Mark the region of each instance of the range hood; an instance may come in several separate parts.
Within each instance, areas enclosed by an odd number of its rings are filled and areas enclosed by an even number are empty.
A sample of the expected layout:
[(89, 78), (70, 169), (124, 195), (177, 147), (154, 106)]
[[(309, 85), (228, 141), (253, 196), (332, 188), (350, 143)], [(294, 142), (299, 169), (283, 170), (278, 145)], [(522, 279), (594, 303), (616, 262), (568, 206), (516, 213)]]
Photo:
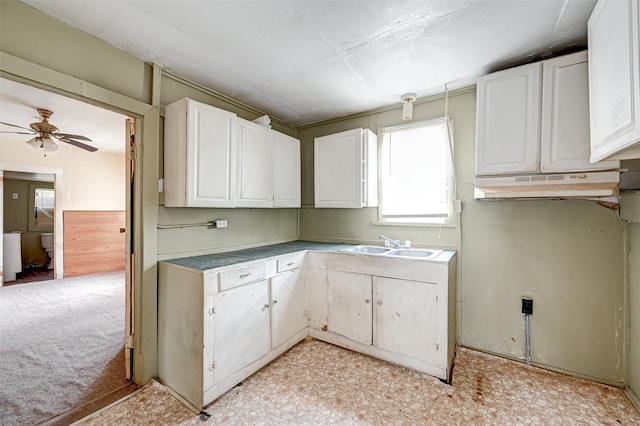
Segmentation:
[(619, 196), (619, 190), (620, 173), (616, 171), (608, 171), (606, 172), (588, 172), (553, 174), (538, 174), (507, 176), (476, 176), (475, 181), (475, 198), (479, 199), (486, 198), (496, 199), (503, 198), (593, 198)]

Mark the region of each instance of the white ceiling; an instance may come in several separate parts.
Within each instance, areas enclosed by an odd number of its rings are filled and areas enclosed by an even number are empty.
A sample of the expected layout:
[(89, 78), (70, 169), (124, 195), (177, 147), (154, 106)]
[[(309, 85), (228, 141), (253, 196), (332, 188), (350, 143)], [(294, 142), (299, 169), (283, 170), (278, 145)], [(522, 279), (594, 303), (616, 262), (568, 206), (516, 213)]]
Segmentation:
[(445, 82), (451, 90), (473, 84), (478, 76), (494, 70), (551, 56), (560, 52), (586, 46), (586, 23), (596, 0), (510, 0), (338, 1), (68, 1), (23, 0), (27, 4), (145, 60), (238, 100), (293, 125), (302, 125), (400, 103), (401, 94), (414, 91), (420, 97), (444, 92)]
[[(97, 148), (100, 152), (123, 153), (126, 147), (126, 116), (70, 98), (6, 79), (0, 78), (0, 121), (28, 128), (30, 123), (38, 122), (42, 120), (37, 111), (38, 107), (52, 111), (53, 115), (49, 118), (49, 122), (58, 128), (60, 133), (67, 133), (85, 136), (89, 138), (92, 142), (83, 142)], [(31, 139), (31, 135), (9, 134), (2, 133), (0, 137), (3, 144), (12, 143), (23, 143)], [(0, 131), (15, 131), (19, 132), (23, 130), (0, 124)]]

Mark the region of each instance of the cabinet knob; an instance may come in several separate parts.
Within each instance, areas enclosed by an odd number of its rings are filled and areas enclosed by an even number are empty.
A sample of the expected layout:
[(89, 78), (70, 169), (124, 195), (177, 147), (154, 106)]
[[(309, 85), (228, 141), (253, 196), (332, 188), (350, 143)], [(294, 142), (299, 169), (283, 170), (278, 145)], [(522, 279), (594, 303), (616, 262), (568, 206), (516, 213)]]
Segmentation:
[(275, 305), (277, 302), (277, 300), (273, 300), (272, 303), (272, 305)]
[(264, 305), (262, 309), (263, 312), (264, 310), (269, 308), (270, 305), (268, 303)]
[(378, 300), (377, 303), (377, 305), (382, 305), (382, 301), (380, 300)]
[(239, 278), (242, 279), (249, 277), (252, 274), (250, 273), (247, 273), (239, 275)]
[(367, 298), (365, 301), (367, 304), (370, 303), (370, 299)]

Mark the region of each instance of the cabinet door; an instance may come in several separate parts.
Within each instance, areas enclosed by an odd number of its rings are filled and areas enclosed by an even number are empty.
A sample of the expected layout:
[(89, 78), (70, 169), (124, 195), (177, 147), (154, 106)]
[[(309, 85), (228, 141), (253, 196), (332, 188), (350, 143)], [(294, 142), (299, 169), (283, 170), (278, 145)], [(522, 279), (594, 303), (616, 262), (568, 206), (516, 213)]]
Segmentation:
[(308, 267), (306, 272), (306, 276), (309, 295), (309, 326), (317, 330), (326, 331), (328, 326), (328, 295), (327, 268)]
[(301, 203), (301, 183), (300, 160), (300, 141), (287, 135), (273, 131), (274, 153), (274, 194), (273, 207), (300, 207)]
[(238, 141), (238, 179), (236, 207), (273, 207), (273, 139), (271, 131), (251, 122), (242, 119), (238, 119), (239, 136)]
[(267, 354), (269, 350), (269, 312), (268, 281), (264, 280), (252, 284), (217, 293), (213, 297), (213, 356), (212, 365), (214, 383), (218, 383)]
[(617, 159), (640, 158), (640, 55), (640, 45), (638, 25), (640, 12), (637, 0), (609, 1), (599, 0), (588, 22), (590, 119), (591, 129), (591, 161), (597, 161), (612, 156)]
[[(230, 113), (195, 101), (188, 100), (187, 131), (188, 137), (187, 158), (186, 207), (234, 207), (235, 183), (236, 170), (235, 165), (235, 114)], [(165, 157), (165, 162), (174, 160)]]
[(437, 286), (434, 284), (378, 277), (374, 277), (375, 299), (375, 305), (374, 345), (381, 349), (426, 361), (437, 361), (436, 355), (440, 349), (438, 343), (438, 334), (446, 335), (446, 330), (437, 330), (441, 325), (437, 323)]
[(368, 275), (329, 270), (328, 275), (328, 312), (329, 318), (328, 331), (339, 334), (361, 344), (372, 345), (372, 277)]
[(589, 98), (588, 69), (587, 52), (579, 52), (548, 60), (543, 62), (542, 123), (541, 148), (541, 171), (546, 173), (614, 169), (620, 166), (618, 161), (603, 161), (595, 163), (590, 163)]
[(362, 129), (355, 129), (348, 131), (316, 138), (314, 142), (315, 207), (352, 208), (362, 208)]
[(308, 326), (308, 304), (306, 280), (302, 269), (296, 269), (273, 277), (271, 280), (271, 308), (272, 330), (272, 338), (271, 347), (275, 348), (283, 343)]
[(477, 135), (476, 158), (476, 175), (491, 175), (538, 172), (540, 164), (540, 105), (541, 63), (536, 63), (509, 69), (478, 78), (477, 91)]

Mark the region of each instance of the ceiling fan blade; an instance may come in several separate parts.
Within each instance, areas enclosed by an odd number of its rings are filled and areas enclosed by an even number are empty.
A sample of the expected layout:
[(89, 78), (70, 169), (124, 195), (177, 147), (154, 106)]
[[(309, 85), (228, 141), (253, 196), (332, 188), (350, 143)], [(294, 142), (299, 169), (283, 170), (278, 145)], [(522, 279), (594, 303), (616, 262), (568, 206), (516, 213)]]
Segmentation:
[(97, 148), (83, 143), (72, 139), (64, 138), (57, 138), (62, 142), (67, 143), (74, 146), (84, 149), (90, 152), (94, 152), (98, 150)]
[(0, 122), (0, 124), (5, 125), (22, 129), (32, 131), (32, 129), (26, 128), (21, 126), (10, 124), (11, 123)]
[(0, 131), (0, 133), (15, 134), (33, 135), (37, 134), (35, 133), (20, 132), (6, 131)]
[(53, 134), (57, 137), (66, 138), (84, 140), (82, 141), (87, 141), (91, 142), (91, 139), (88, 138), (84, 136), (71, 134), (59, 133), (57, 133)]

